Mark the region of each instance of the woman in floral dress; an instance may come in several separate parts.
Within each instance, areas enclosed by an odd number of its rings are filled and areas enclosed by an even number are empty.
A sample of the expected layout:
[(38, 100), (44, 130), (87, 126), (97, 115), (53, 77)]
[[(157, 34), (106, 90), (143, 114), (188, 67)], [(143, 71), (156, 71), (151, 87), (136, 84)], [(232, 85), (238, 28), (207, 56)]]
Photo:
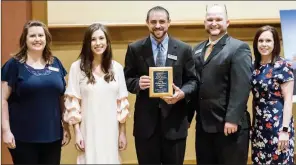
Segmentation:
[(254, 164), (293, 164), (294, 148), (294, 120), (292, 114), (292, 100), (294, 80), (293, 71), (289, 63), (279, 56), (280, 52), (280, 41), (278, 33), (274, 27), (268, 26), (263, 26), (256, 33), (253, 44), (255, 58), (254, 67), (254, 71), (252, 77), (253, 109), (253, 125), (251, 137), (252, 149), (252, 160)]

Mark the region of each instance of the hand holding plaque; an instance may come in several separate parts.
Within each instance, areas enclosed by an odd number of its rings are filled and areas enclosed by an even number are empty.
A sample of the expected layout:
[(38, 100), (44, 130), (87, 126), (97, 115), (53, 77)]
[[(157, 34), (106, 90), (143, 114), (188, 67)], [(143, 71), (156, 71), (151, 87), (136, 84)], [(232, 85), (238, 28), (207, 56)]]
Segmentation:
[(173, 96), (173, 85), (172, 87), (173, 81), (173, 71), (172, 67), (149, 67), (150, 86), (149, 96), (152, 97), (160, 97), (169, 96)]
[(174, 95), (172, 96), (165, 96), (161, 98), (168, 104), (174, 104), (178, 102), (178, 101), (183, 99), (184, 97), (185, 99), (185, 94), (180, 88), (173, 84), (172, 86), (173, 86), (174, 91)]

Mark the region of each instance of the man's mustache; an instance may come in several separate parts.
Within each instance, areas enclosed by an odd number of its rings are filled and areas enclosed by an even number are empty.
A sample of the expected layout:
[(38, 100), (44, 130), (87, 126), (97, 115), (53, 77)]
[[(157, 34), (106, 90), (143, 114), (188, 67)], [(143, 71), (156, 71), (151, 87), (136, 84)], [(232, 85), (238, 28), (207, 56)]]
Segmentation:
[(162, 30), (164, 29), (162, 28), (154, 28), (153, 31)]

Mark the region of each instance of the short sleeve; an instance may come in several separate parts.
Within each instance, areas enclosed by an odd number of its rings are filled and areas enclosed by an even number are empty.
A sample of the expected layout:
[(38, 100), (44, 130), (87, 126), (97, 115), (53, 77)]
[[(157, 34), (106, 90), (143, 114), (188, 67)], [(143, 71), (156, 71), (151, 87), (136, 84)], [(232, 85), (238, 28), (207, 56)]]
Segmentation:
[(16, 59), (12, 58), (10, 59), (2, 66), (1, 71), (1, 81), (4, 81), (8, 83), (8, 84), (12, 89), (13, 90), (15, 89), (16, 81), (17, 83), (18, 71), (18, 61)]
[(281, 61), (279, 65), (279, 71), (277, 75), (276, 75), (278, 78), (280, 84), (285, 83), (285, 82), (294, 80), (293, 69), (290, 62), (286, 61)]
[(61, 62), (57, 57), (54, 57), (58, 66), (59, 69), (62, 76), (65, 77), (67, 74), (67, 72)]
[(81, 99), (80, 88), (79, 84), (80, 80), (81, 71), (80, 70), (80, 65), (78, 61), (76, 61), (71, 65), (68, 78), (68, 84), (65, 93), (65, 95), (68, 95), (72, 97), (77, 97), (75, 98)]

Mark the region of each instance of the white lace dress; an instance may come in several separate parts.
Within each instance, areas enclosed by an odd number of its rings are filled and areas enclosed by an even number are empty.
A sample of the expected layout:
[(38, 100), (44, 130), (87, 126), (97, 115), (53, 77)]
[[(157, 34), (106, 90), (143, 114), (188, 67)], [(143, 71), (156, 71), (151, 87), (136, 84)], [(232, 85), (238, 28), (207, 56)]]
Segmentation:
[(78, 60), (72, 64), (69, 72), (68, 85), (65, 92), (66, 98), (65, 102), (66, 110), (64, 114), (64, 120), (70, 124), (80, 123), (80, 127), (85, 145), (85, 152), (79, 152), (77, 160), (77, 164), (120, 164), (118, 146), (119, 126), (118, 128), (119, 122), (124, 122), (129, 113), (128, 109), (129, 103), (127, 99), (128, 95), (122, 65), (115, 61), (112, 61), (112, 65), (115, 79), (116, 80), (108, 83), (104, 80), (104, 77), (95, 76), (96, 84), (87, 84), (87, 80), (80, 68), (80, 60)]

